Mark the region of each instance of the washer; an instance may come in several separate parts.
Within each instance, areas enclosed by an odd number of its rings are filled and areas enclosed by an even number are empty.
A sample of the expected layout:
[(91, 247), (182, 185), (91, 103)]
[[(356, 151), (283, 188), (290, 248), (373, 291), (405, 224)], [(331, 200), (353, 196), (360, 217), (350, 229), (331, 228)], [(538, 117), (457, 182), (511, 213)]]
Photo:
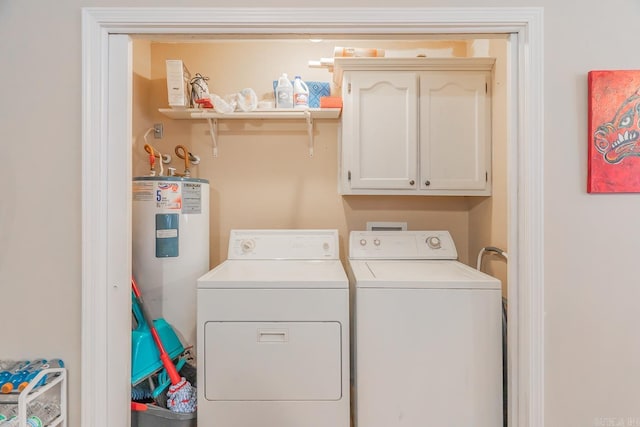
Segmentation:
[(357, 427), (431, 426), (458, 427), (462, 426), (493, 427), (502, 426), (501, 285), (499, 280), (458, 262), (456, 248), (448, 231), (359, 231), (350, 233), (349, 275), (355, 285), (355, 367), (355, 413)]
[(231, 230), (228, 259), (199, 279), (197, 283), (198, 383), (198, 424), (214, 427), (243, 427), (252, 426), (275, 427), (350, 427), (349, 358), (349, 281), (339, 258), (338, 230)]

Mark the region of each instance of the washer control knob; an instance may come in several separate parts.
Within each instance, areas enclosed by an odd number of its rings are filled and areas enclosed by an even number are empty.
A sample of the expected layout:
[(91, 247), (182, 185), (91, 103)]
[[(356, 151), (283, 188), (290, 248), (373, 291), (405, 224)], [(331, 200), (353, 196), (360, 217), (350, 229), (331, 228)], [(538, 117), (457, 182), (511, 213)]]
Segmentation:
[(256, 241), (248, 239), (250, 240), (242, 240), (240, 245), (243, 253), (247, 253), (252, 251), (255, 247), (255, 242)]
[(366, 246), (367, 242), (365, 239), (361, 239), (360, 242), (359, 242), (361, 246)]
[(328, 242), (324, 242), (322, 246), (324, 251), (329, 251), (330, 247), (329, 243)]
[(380, 246), (381, 243), (379, 239), (375, 238), (373, 242), (375, 246)]
[(436, 236), (431, 236), (426, 239), (426, 243), (430, 249), (439, 249), (442, 247), (440, 238)]

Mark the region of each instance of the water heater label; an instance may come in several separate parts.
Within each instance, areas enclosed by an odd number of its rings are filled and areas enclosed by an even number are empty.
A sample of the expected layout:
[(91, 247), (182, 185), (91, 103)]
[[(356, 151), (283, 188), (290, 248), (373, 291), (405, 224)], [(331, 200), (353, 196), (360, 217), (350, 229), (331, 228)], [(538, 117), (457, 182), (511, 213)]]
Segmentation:
[(149, 182), (142, 181), (133, 183), (133, 202), (154, 202), (158, 211), (167, 213), (174, 212), (179, 212), (185, 214), (202, 214), (202, 184), (198, 182)]
[(156, 214), (156, 240), (156, 258), (174, 257), (178, 257), (179, 253), (179, 214)]
[(185, 182), (182, 186), (182, 213), (187, 214), (201, 214), (202, 210), (201, 196), (202, 188), (202, 183), (195, 183)]
[(173, 211), (180, 211), (182, 208), (182, 192), (180, 183), (172, 182), (158, 182), (156, 190), (156, 205), (158, 209)]
[(176, 229), (168, 229), (164, 230), (156, 230), (156, 237), (159, 238), (173, 238), (178, 237), (178, 230)]
[(150, 201), (154, 200), (155, 196), (155, 190), (154, 186), (155, 186), (153, 182), (148, 182), (140, 181), (142, 182), (134, 181), (133, 186), (133, 201)]

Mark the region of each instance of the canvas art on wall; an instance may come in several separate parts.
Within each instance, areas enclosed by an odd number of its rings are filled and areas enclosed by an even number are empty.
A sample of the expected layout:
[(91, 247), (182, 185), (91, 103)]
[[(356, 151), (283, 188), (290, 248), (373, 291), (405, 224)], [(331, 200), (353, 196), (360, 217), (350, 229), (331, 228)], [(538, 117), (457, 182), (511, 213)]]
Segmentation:
[(587, 192), (592, 193), (621, 193), (640, 192), (640, 70), (616, 70), (614, 71), (592, 71), (588, 73), (588, 124), (589, 128), (588, 173)]

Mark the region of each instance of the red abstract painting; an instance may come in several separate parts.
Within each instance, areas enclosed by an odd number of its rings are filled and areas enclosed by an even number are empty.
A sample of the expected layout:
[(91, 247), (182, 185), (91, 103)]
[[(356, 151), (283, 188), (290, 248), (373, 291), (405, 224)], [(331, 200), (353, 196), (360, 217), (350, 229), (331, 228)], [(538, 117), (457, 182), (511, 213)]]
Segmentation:
[(588, 73), (588, 124), (589, 128), (588, 173), (587, 192), (592, 193), (623, 193), (640, 192), (640, 70), (616, 70), (614, 71), (592, 71)]

